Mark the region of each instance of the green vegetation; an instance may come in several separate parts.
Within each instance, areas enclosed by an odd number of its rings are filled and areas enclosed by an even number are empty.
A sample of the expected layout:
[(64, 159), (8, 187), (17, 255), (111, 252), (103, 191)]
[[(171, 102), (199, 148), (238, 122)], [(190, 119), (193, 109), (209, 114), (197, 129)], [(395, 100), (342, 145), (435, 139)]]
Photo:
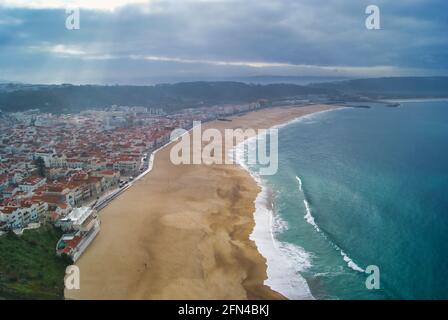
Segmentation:
[(216, 104), (252, 102), (261, 99), (275, 100), (298, 97), (305, 97), (309, 95), (326, 95), (334, 98), (361, 95), (373, 98), (405, 98), (448, 97), (448, 77), (391, 77), (389, 78), (380, 78), (360, 79), (311, 84), (306, 86), (285, 83), (269, 84), (265, 85), (226, 81), (218, 82), (187, 82), (171, 84), (162, 84), (151, 86), (126, 86), (86, 85), (33, 85), (11, 84), (0, 86), (0, 110), (7, 112), (13, 112), (38, 109), (42, 112), (69, 113), (96, 108), (100, 109), (114, 105), (142, 106), (162, 108), (165, 112), (170, 113), (186, 108), (193, 108)]
[(45, 177), (46, 170), (45, 163), (42, 157), (38, 157), (35, 162), (35, 163), (37, 167), (39, 176), (44, 177)]
[(167, 113), (186, 108), (192, 108), (224, 103), (239, 103), (252, 102), (262, 98), (274, 99), (307, 94), (317, 94), (326, 93), (327, 89), (311, 88), (290, 84), (281, 84), (259, 85), (234, 82), (187, 82), (174, 84), (163, 84), (152, 86), (110, 86), (76, 85), (24, 86), (23, 88), (19, 86), (13, 91), (0, 92), (0, 109), (9, 112), (23, 111), (36, 108), (43, 112), (64, 113), (75, 112), (95, 108), (102, 108), (113, 105), (144, 106), (163, 108)]
[(56, 256), (55, 251), (56, 244), (61, 235), (60, 231), (49, 225), (43, 225), (41, 228), (33, 230), (25, 230), (22, 236), (17, 236), (12, 233), (6, 235), (0, 236), (0, 299), (63, 299), (63, 295), (64, 285), (63, 280), (65, 273), (65, 269), (70, 263), (68, 259)]

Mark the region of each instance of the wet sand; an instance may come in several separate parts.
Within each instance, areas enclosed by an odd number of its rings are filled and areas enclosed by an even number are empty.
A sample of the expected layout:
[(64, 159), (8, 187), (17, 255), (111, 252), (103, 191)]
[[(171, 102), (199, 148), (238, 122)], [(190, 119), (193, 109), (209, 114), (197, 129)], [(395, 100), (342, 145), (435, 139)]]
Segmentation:
[[(263, 284), (266, 277), (266, 261), (257, 250), (256, 244), (248, 238), (254, 227), (254, 201), (260, 189), (246, 171), (235, 165), (173, 165), (170, 160), (170, 145), (156, 153), (153, 170), (116, 199), (100, 212), (102, 224), (100, 233), (76, 264), (80, 267), (81, 289), (66, 291), (65, 296), (69, 299), (285, 299), (282, 295)], [(231, 118), (233, 121), (216, 121), (203, 125), (203, 129), (216, 128), (222, 131), (226, 128), (243, 128), (266, 129), (306, 114), (333, 108), (334, 106), (317, 105), (304, 107), (280, 107), (262, 110)]]

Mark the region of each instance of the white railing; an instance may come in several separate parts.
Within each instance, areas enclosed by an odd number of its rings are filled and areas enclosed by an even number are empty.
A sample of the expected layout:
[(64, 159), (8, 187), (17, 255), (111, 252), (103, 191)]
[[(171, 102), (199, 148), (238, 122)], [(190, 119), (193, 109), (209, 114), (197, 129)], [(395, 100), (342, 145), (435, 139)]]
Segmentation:
[(91, 243), (100, 231), (100, 225), (98, 221), (92, 232), (89, 232), (81, 241), (75, 249), (73, 255), (72, 253), (72, 258), (75, 263)]

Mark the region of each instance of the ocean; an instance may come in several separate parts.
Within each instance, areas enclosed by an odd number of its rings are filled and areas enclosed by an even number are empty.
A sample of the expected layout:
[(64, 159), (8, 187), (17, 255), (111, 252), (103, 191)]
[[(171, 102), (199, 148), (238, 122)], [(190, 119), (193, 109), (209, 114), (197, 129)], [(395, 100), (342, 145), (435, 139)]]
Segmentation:
[[(391, 107), (381, 104), (370, 104), (371, 108), (345, 108), (308, 115), (279, 128), (279, 170), (274, 176), (257, 176), (258, 167), (247, 164), (242, 146), (238, 147), (240, 164), (249, 170), (263, 188), (256, 201), (256, 227), (251, 237), (267, 260), (269, 277), (265, 284), (293, 299), (448, 299), (448, 101), (402, 101), (400, 107)], [(367, 266), (378, 266), (380, 289), (367, 289), (366, 280), (369, 275), (365, 271)], [(253, 139), (248, 142), (249, 148), (255, 148)]]

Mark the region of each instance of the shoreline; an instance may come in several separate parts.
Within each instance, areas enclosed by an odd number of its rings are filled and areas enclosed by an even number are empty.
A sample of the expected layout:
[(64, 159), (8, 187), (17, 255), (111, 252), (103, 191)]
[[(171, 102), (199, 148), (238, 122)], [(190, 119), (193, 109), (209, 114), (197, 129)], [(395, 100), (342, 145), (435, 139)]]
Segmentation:
[[(301, 248), (291, 244), (283, 244), (278, 242), (275, 237), (274, 224), (280, 227), (286, 223), (279, 217), (275, 215), (275, 211), (271, 186), (259, 175), (254, 172), (246, 165), (241, 157), (244, 151), (244, 146), (255, 142), (258, 137), (258, 135), (242, 142), (235, 147), (237, 156), (236, 163), (244, 170), (248, 172), (260, 189), (254, 202), (255, 208), (254, 214), (255, 226), (249, 238), (255, 243), (259, 252), (267, 261), (267, 278), (264, 283), (273, 290), (285, 296), (286, 298), (296, 300), (315, 300), (306, 281), (299, 273), (310, 267), (310, 259), (308, 253)], [(328, 112), (345, 109), (346, 107), (341, 106), (332, 109), (306, 114), (273, 126), (268, 129), (280, 129), (301, 121), (309, 117)]]
[[(256, 200), (261, 189), (247, 171), (236, 165), (172, 165), (167, 157), (173, 144), (167, 144), (154, 156), (153, 169), (112, 202), (102, 211), (102, 230), (95, 241), (77, 262), (81, 273), (81, 290), (64, 292), (67, 299), (284, 299), (285, 296), (273, 290), (266, 284), (268, 267), (266, 260), (258, 250), (258, 245), (251, 238), (255, 225)], [(314, 105), (303, 107), (276, 107), (233, 117), (231, 122), (211, 122), (203, 125), (204, 129), (211, 127), (220, 129), (252, 127), (258, 129), (268, 128), (296, 120), (304, 115), (320, 111), (337, 108), (337, 106)]]

